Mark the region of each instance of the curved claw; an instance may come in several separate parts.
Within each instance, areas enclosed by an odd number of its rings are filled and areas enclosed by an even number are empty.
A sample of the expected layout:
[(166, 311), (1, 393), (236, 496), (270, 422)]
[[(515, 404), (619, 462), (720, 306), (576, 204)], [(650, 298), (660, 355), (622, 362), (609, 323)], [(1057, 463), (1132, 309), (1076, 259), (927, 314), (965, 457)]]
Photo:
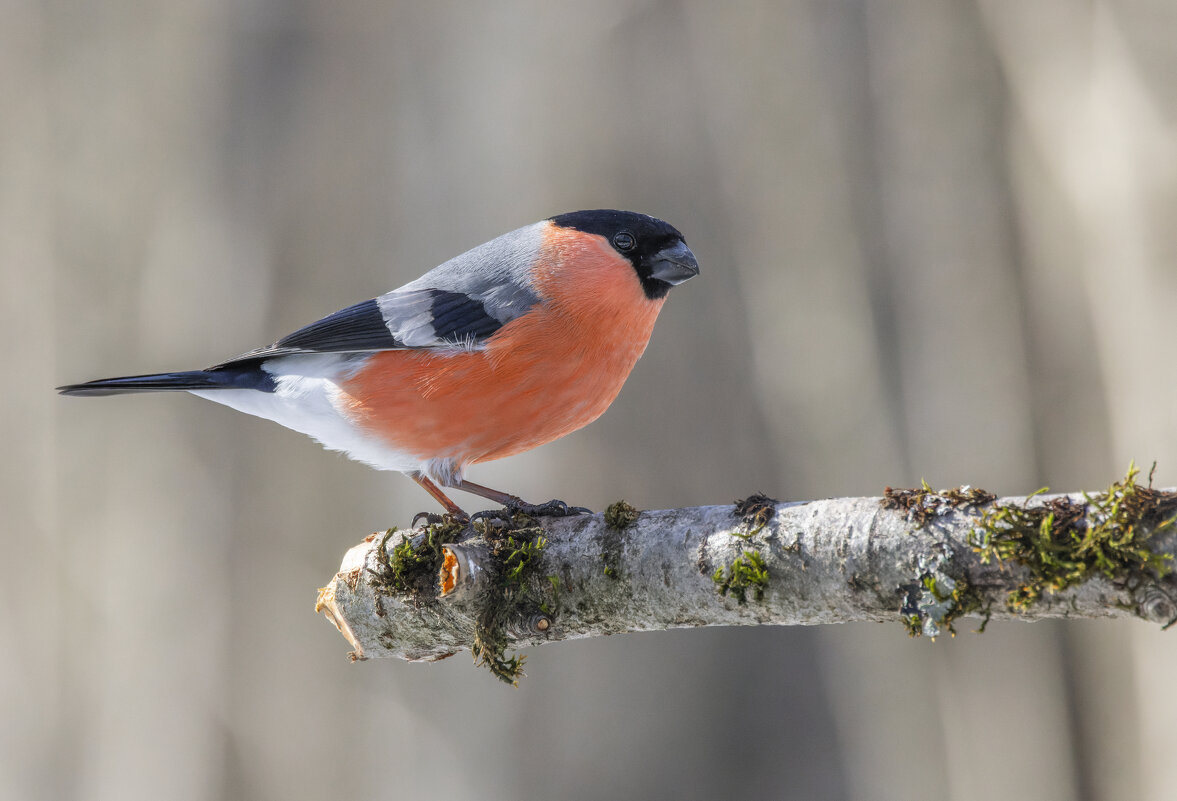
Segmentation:
[(419, 521), (424, 520), (427, 525), (440, 525), (452, 519), (460, 523), (467, 523), (471, 520), (464, 515), (460, 516), (456, 515), (442, 514), (427, 512), (420, 512), (414, 516), (411, 524), (411, 528), (416, 528)]
[(423, 520), (425, 521), (426, 525), (435, 525), (441, 523), (443, 519), (441, 514), (426, 512), (418, 512), (413, 518), (411, 524), (411, 528), (416, 528), (419, 522)]
[(511, 509), (505, 508), (503, 509), (485, 510), (476, 512), (470, 516), (470, 522), (473, 523), (479, 520), (495, 520), (510, 523), (510, 515)]

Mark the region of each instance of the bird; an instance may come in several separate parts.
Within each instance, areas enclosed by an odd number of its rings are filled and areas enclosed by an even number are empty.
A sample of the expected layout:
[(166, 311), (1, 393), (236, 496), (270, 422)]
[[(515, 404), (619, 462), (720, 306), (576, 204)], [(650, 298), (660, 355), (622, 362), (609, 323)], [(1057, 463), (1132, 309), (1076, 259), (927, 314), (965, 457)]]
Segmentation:
[(445, 262), (399, 288), (335, 312), (272, 343), (202, 370), (107, 378), (56, 387), (63, 396), (98, 396), (160, 391), (184, 391), (307, 434), (327, 448), (381, 470), (400, 471), (414, 480), (456, 519), (470, 518), (443, 490), (460, 490), (530, 515), (561, 515), (588, 511), (559, 501), (529, 505), (518, 496), (466, 480), (468, 466), (518, 454), (566, 435), (593, 422), (612, 404), (648, 343), (669, 289), (699, 274), (698, 262), (679, 230), (657, 218), (627, 210), (597, 209), (562, 213), (502, 235)]

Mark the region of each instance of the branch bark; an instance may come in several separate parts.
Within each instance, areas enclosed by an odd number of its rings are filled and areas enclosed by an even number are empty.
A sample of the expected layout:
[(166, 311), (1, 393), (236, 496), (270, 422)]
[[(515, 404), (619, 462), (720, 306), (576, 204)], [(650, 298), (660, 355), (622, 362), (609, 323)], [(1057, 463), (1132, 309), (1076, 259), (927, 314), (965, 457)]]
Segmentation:
[(1139, 617), (1168, 626), (1177, 616), (1177, 584), (1167, 566), (1177, 547), (1171, 521), (1177, 510), (1177, 494), (1138, 486), (1130, 477), (1103, 493), (1003, 498), (972, 489), (889, 491), (884, 498), (850, 498), (788, 503), (755, 498), (736, 506), (710, 506), (639, 513), (632, 521), (613, 506), (607, 514), (538, 521), (542, 530), (508, 525), (448, 530), (456, 542), (437, 547), (448, 535), (438, 527), (371, 536), (348, 552), (338, 574), (320, 593), (318, 607), (351, 642), (353, 658), (441, 659), (467, 647), (490, 662), (504, 650), (582, 637), (696, 626), (820, 624), (859, 621), (899, 622), (914, 635), (948, 633), (959, 618)]

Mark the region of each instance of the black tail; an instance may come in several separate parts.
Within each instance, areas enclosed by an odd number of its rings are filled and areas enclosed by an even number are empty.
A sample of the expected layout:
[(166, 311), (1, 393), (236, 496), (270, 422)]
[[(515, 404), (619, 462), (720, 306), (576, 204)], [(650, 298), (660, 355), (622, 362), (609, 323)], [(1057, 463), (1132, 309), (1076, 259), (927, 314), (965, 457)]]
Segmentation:
[(274, 391), (275, 385), (272, 376), (260, 369), (260, 360), (250, 360), (203, 370), (100, 379), (84, 383), (61, 386), (56, 388), (60, 394), (75, 396), (100, 396), (144, 392), (234, 389), (252, 389), (269, 392)]

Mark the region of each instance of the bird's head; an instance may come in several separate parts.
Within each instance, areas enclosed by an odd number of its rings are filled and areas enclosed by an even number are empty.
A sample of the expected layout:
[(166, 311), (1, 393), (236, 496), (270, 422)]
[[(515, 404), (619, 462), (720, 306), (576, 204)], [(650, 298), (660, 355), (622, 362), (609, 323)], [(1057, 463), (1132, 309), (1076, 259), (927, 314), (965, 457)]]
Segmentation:
[(599, 236), (632, 265), (640, 281), (645, 294), (650, 300), (664, 298), (671, 288), (699, 274), (698, 262), (679, 231), (668, 223), (650, 216), (634, 212), (604, 209), (577, 211), (555, 216), (549, 220), (557, 226)]

